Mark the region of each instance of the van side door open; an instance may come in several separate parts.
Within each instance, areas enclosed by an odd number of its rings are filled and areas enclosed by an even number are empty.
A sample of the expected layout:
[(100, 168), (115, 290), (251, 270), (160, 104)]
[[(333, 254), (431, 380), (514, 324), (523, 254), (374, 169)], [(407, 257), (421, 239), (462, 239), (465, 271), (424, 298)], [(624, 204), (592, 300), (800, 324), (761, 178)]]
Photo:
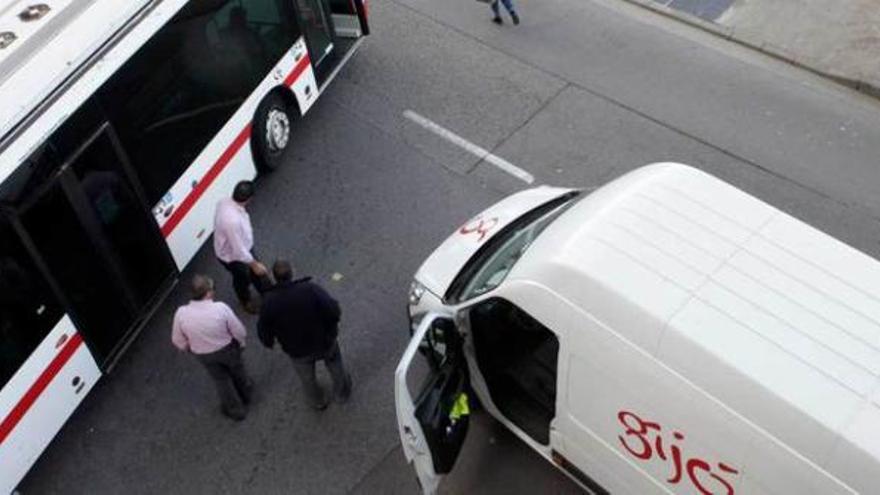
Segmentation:
[[(399, 432), (405, 457), (415, 468), (419, 483), (424, 493), (435, 493), (443, 476), (450, 472), (464, 442), (469, 422), (469, 400), (470, 386), (460, 337), (452, 319), (433, 313), (425, 316), (414, 335), (395, 371), (395, 394)], [(425, 357), (416, 357), (420, 353)]]
[(545, 446), (549, 445), (551, 424), (556, 415), (557, 369), (559, 341), (553, 332), (514, 303), (500, 297), (493, 297), (476, 304), (468, 310), (470, 328), (475, 354), (476, 366), (485, 384), (492, 402), (502, 416), (511, 422), (535, 441)]

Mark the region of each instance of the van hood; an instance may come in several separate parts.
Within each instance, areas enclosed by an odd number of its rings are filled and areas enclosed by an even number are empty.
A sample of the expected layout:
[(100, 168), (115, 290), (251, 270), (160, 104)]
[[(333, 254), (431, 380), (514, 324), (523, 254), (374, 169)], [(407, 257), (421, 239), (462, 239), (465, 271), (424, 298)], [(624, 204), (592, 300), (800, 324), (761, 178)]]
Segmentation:
[(541, 186), (511, 195), (473, 217), (456, 230), (430, 255), (417, 271), (415, 279), (429, 291), (442, 298), (451, 283), (465, 264), (480, 248), (512, 222), (529, 211), (574, 190), (570, 188), (561, 188), (546, 186)]

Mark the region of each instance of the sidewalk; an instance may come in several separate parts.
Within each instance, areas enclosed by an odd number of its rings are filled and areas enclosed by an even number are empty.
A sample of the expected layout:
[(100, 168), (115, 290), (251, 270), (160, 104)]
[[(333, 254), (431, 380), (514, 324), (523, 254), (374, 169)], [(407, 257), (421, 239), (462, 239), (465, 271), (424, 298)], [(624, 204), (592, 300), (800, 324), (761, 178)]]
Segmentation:
[[(666, 0), (624, 0), (677, 19), (816, 73), (876, 97), (880, 97), (880, 5), (876, 0), (735, 0), (727, 10), (711, 21), (712, 16), (699, 17), (687, 12), (706, 12), (711, 10), (692, 7), (688, 9), (675, 9), (676, 2)], [(713, 0), (691, 0), (680, 4), (710, 4)]]

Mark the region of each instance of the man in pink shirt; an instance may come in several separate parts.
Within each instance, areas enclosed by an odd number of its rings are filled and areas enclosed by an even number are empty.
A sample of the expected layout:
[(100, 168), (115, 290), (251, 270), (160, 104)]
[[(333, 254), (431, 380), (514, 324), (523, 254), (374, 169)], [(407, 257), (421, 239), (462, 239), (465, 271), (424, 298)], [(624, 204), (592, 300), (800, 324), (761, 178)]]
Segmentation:
[(245, 418), (252, 391), (252, 383), (245, 371), (241, 355), (246, 343), (246, 328), (226, 304), (214, 301), (214, 284), (211, 278), (201, 275), (195, 275), (192, 281), (192, 300), (186, 305), (180, 307), (175, 313), (171, 338), (172, 342), (179, 350), (193, 354), (203, 364), (214, 381), (219, 394), (223, 413), (233, 419), (240, 420)]
[(249, 216), (245, 208), (254, 193), (254, 186), (252, 181), (241, 181), (235, 186), (232, 197), (221, 199), (218, 203), (215, 211), (214, 228), (214, 245), (215, 255), (223, 266), (232, 274), (234, 289), (239, 300), (246, 311), (255, 314), (260, 306), (252, 297), (250, 287), (252, 283), (259, 293), (263, 293), (273, 285), (266, 268), (253, 254), (253, 231)]

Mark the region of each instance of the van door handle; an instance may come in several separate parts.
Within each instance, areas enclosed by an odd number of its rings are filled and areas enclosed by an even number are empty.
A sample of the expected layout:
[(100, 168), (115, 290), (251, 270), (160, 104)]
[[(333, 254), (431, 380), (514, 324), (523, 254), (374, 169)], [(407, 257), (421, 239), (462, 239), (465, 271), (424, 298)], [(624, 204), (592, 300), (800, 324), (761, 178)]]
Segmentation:
[(413, 447), (417, 446), (417, 438), (413, 431), (408, 426), (404, 426), (404, 431), (409, 442)]
[(404, 432), (412, 450), (419, 455), (423, 455), (427, 454), (424, 451), (417, 448), (418, 446), (417, 438), (413, 431), (408, 426), (404, 426)]

